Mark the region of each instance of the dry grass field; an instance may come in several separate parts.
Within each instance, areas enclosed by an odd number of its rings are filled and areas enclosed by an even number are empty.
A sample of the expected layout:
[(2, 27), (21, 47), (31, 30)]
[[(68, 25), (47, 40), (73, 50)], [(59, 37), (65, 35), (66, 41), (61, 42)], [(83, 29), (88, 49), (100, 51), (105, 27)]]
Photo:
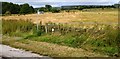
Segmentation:
[(7, 16), (3, 16), (2, 19), (8, 20), (12, 19), (10, 20), (33, 20), (31, 21), (35, 23), (41, 21), (42, 21), (43, 25), (44, 24), (48, 22), (61, 23), (63, 23), (76, 24), (80, 22), (90, 22), (88, 23), (95, 22), (102, 23), (113, 24), (118, 22), (118, 16), (117, 12), (118, 14), (117, 10), (115, 11), (101, 11), (93, 12), (95, 11), (91, 12), (87, 11), (81, 11), (71, 12), (67, 13), (69, 12), (54, 13), (46, 13), (38, 15), (36, 14), (21, 15), (17, 16), (19, 15)]

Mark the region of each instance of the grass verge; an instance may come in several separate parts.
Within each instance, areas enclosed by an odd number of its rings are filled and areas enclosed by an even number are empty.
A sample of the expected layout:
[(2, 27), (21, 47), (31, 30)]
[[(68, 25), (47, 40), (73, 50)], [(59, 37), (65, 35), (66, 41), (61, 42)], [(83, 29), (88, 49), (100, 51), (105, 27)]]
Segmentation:
[(88, 51), (86, 51), (80, 48), (74, 48), (66, 46), (63, 46), (55, 44), (43, 42), (40, 42), (28, 40), (15, 40), (14, 38), (10, 38), (8, 39), (4, 39), (2, 40), (3, 44), (12, 46), (13, 47), (26, 50), (29, 51), (31, 51), (38, 54), (46, 56), (57, 57), (105, 57), (108, 55), (102, 55)]

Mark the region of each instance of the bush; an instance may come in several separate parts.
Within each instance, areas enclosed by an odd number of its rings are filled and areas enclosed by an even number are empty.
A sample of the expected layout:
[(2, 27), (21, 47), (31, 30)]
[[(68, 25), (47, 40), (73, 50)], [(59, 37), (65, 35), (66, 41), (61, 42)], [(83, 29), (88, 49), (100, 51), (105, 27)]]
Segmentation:
[(39, 36), (41, 36), (44, 32), (45, 29), (40, 26), (42, 25), (39, 25), (37, 30), (37, 26), (34, 26), (33, 29), (33, 34)]
[(52, 8), (51, 12), (54, 13), (59, 13), (61, 11), (58, 9)]
[(6, 11), (5, 14), (6, 15), (11, 15), (11, 12), (10, 11)]

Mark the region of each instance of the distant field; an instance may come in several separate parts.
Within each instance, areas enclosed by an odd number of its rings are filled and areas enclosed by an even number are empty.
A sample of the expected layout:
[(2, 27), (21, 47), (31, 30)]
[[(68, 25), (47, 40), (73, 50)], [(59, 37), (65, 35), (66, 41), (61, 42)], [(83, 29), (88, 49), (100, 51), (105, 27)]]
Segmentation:
[(56, 23), (63, 23), (76, 24), (80, 22), (90, 22), (91, 23), (92, 22), (105, 23), (109, 24), (107, 23), (112, 24), (119, 22), (118, 21), (118, 14), (117, 10), (111, 10), (113, 11), (109, 10), (108, 11), (100, 10), (98, 12), (97, 8), (95, 11), (94, 9), (90, 11), (89, 10), (87, 11), (78, 11), (68, 12), (54, 13), (46, 13), (39, 15), (35, 14), (21, 15), (17, 16), (19, 15), (7, 16), (3, 16), (2, 19), (8, 20), (12, 19), (10, 20), (32, 20), (32, 22), (37, 23), (35, 22), (42, 21), (43, 25), (44, 24), (50, 21)]

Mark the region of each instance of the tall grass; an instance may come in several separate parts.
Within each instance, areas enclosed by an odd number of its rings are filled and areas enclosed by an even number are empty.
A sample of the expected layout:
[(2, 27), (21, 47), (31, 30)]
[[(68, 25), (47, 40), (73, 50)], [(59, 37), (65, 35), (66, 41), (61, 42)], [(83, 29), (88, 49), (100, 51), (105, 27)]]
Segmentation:
[[(49, 23), (53, 25), (48, 27), (49, 28), (48, 31), (49, 31), (46, 35), (45, 32), (45, 25), (39, 25), (39, 31), (36, 31), (36, 25), (35, 25), (29, 21), (17, 20), (3, 20), (2, 25), (3, 28), (2, 29), (3, 35), (12, 35), (14, 36), (20, 34), (19, 36), (22, 36), (20, 35), (24, 34), (26, 35), (25, 39), (29, 39), (35, 41), (41, 41), (45, 42), (54, 43), (56, 44), (68, 46), (76, 48), (82, 48), (88, 50), (92, 50), (93, 52), (97, 52), (107, 54), (111, 56), (112, 56), (116, 53), (118, 53), (118, 43), (120, 38), (119, 36), (120, 32), (118, 32), (118, 28), (117, 24), (116, 26), (111, 25), (99, 24), (97, 23), (90, 26), (82, 25), (76, 28), (71, 26), (71, 27), (64, 25), (60, 25), (54, 24), (54, 25), (51, 23)], [(52, 32), (51, 29), (52, 28), (58, 29), (56, 31)], [(32, 35), (27, 33), (32, 32)], [(18, 33), (16, 34), (11, 34), (13, 33)]]
[[(31, 31), (33, 26), (35, 25), (32, 22), (29, 21), (25, 21), (25, 20), (4, 20), (4, 19), (2, 20), (2, 34), (5, 35), (7, 34), (7, 35), (12, 35), (13, 34), (14, 35), (13, 33), (17, 33), (18, 35), (23, 33), (27, 33)], [(18, 33), (17, 32), (18, 32)]]

